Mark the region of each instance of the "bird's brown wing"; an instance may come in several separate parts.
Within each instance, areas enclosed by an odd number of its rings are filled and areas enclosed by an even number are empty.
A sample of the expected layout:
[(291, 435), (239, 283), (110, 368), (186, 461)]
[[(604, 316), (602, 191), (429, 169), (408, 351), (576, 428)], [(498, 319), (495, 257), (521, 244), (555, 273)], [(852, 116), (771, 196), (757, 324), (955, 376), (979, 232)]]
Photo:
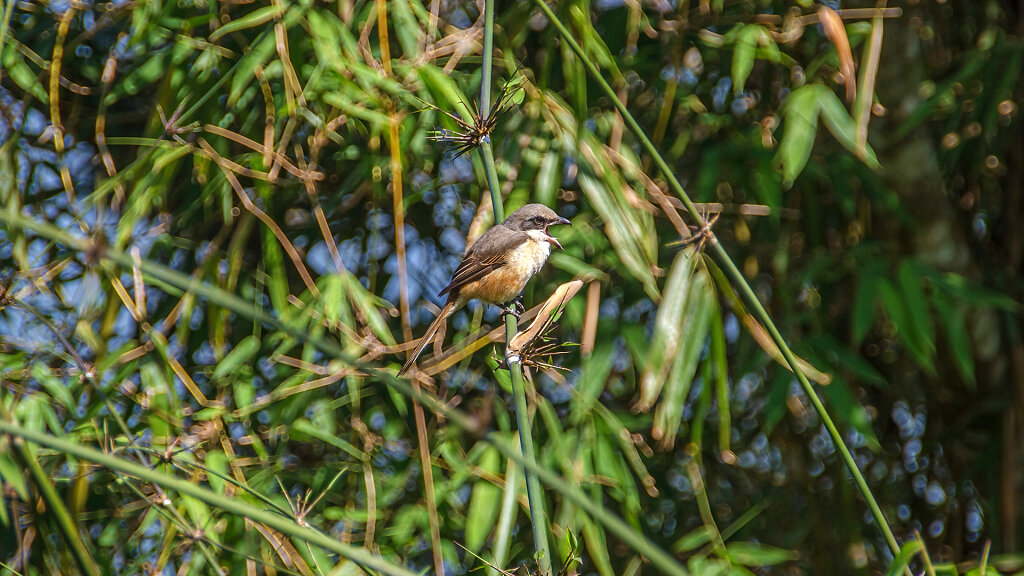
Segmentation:
[(517, 247), (528, 239), (527, 234), (498, 225), (490, 229), (475, 243), (469, 249), (454, 274), (450, 282), (438, 295), (442, 296), (449, 293), (457, 294), (459, 289), (466, 285), (482, 278), (492, 271), (504, 265), (507, 261), (508, 255)]

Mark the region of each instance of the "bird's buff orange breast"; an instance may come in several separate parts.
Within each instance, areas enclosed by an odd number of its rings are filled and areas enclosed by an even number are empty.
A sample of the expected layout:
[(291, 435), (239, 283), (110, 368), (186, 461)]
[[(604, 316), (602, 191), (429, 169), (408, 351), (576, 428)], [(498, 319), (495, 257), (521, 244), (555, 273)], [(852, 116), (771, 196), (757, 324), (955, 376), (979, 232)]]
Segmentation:
[(531, 277), (541, 269), (546, 261), (550, 252), (550, 242), (540, 241), (532, 237), (513, 250), (506, 264), (494, 270), (476, 282), (463, 288), (461, 296), (468, 299), (476, 298), (494, 304), (504, 304), (509, 302), (521, 292)]

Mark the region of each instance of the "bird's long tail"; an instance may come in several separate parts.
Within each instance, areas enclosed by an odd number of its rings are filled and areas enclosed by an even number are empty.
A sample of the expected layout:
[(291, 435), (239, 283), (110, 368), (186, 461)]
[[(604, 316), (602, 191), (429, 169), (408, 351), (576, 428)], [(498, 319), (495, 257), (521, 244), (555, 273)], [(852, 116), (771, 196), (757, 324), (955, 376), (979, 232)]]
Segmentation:
[(426, 347), (432, 340), (439, 329), (445, 323), (447, 319), (456, 309), (456, 302), (449, 300), (427, 330), (416, 346), (406, 362), (398, 373), (398, 377), (407, 372)]

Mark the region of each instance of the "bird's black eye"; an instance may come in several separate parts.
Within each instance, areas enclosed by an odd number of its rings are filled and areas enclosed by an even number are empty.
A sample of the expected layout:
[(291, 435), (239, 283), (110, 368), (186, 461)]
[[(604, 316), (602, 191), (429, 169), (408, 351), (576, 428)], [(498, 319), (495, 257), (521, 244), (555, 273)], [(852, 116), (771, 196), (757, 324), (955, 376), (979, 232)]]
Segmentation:
[(543, 217), (539, 216), (534, 216), (529, 219), (529, 223), (533, 226), (538, 228), (543, 227), (544, 223), (545, 223)]

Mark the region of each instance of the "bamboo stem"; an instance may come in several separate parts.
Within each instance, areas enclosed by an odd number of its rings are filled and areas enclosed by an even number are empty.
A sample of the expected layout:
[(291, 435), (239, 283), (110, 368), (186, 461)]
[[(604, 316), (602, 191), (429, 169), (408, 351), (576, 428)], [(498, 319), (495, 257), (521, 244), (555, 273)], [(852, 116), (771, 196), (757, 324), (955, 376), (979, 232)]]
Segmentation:
[[(551, 576), (551, 557), (542, 489), (535, 473), (528, 468), (525, 473), (528, 500), (531, 516), (531, 524), (539, 575)], [(524, 460), (536, 464), (535, 453), (521, 361), (519, 355), (505, 355), (510, 373), (516, 408), (516, 416), (522, 453)], [(494, 0), (487, 0), (485, 4), (485, 21), (479, 110), (482, 118), (485, 122), (490, 112), (491, 75), (493, 59)], [(504, 219), (503, 201), (501, 195), (492, 148), (488, 140), (481, 143), (481, 153), (484, 163), (488, 187), (490, 191), (496, 226)], [(505, 314), (506, 347), (517, 332), (517, 318), (511, 314)], [(507, 490), (515, 487), (506, 486)]]

